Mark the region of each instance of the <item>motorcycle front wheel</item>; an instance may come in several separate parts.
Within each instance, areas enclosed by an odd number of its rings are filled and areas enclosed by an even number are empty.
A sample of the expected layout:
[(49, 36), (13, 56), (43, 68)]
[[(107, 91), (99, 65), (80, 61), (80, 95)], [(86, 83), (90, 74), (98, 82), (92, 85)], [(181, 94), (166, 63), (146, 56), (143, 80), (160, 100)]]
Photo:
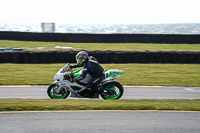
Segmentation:
[(104, 91), (103, 93), (107, 95), (100, 94), (103, 99), (120, 99), (124, 92), (123, 86), (118, 82), (116, 81), (110, 81), (112, 82), (108, 82), (103, 85)]
[(68, 97), (70, 93), (70, 92), (64, 89), (62, 89), (60, 93), (56, 93), (58, 88), (58, 85), (54, 84), (52, 84), (48, 87), (47, 92), (48, 96), (52, 99), (64, 99)]

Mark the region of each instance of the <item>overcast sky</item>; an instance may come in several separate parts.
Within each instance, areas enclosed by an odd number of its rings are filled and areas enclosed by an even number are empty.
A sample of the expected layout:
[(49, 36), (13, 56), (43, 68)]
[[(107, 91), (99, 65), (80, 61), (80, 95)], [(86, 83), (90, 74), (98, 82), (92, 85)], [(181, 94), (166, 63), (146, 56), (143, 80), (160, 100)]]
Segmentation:
[(136, 24), (169, 23), (200, 23), (200, 0), (0, 0), (0, 22), (13, 23), (33, 23), (52, 22), (62, 24)]

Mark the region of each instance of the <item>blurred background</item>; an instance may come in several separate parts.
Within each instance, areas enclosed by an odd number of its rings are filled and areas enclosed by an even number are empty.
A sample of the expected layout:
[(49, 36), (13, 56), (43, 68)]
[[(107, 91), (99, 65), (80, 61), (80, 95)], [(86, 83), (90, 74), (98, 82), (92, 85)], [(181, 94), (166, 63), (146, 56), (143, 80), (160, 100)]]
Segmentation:
[[(83, 0), (50, 0), (52, 1), (44, 0), (0, 0), (0, 31), (14, 31), (37, 32), (46, 32), (69, 33), (106, 33), (104, 34), (113, 33), (125, 33), (132, 34), (136, 33), (149, 34), (200, 34), (200, 21), (199, 14), (200, 10), (198, 6), (198, 0), (139, 0), (87, 0), (81, 1)], [(51, 28), (48, 30), (44, 30), (44, 25), (41, 24), (46, 22), (46, 28), (48, 27), (47, 24), (53, 24), (53, 31)]]
[[(97, 58), (103, 64), (105, 69), (120, 67), (125, 71), (124, 77), (119, 80), (125, 85), (157, 85), (180, 86), (200, 86), (199, 78), (200, 62), (200, 19), (199, 15), (200, 11), (199, 4), (199, 0), (50, 0), (0, 0), (0, 74), (2, 78), (0, 80), (0, 85), (33, 84), (50, 84), (54, 75), (58, 69), (68, 62), (72, 63), (76, 63), (75, 56), (78, 51), (85, 50), (91, 55)], [(135, 64), (142, 63), (139, 65)]]

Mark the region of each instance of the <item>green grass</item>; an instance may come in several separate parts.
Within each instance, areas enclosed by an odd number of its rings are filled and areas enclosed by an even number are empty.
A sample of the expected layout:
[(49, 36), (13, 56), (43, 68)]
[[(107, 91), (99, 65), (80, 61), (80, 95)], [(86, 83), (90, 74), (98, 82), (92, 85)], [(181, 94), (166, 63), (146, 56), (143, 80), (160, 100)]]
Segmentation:
[(166, 51), (177, 51), (181, 50), (186, 51), (199, 51), (200, 49), (200, 44), (153, 44), (147, 43), (149, 44), (143, 43), (72, 43), (54, 42), (40, 42), (22, 41), (16, 41), (4, 40), (0, 40), (0, 47), (4, 47), (21, 48), (33, 48), (42, 47), (53, 48), (56, 46), (64, 46), (73, 47), (73, 49), (83, 49), (102, 50), (147, 50)]
[[(159, 86), (200, 86), (200, 81), (199, 83), (200, 75), (200, 64), (102, 64), (105, 70), (114, 69), (119, 69), (125, 71), (123, 75), (119, 78), (115, 79), (124, 85), (136, 85)], [(53, 78), (59, 69), (66, 64), (0, 64), (0, 85), (45, 85), (50, 84), (54, 81)]]
[(0, 111), (15, 111), (36, 110), (175, 110), (179, 111), (183, 110), (188, 111), (200, 111), (200, 99), (190, 100), (177, 99), (173, 100), (172, 99), (166, 100), (148, 100), (144, 99), (138, 100), (90, 100), (76, 99), (78, 100), (72, 99), (63, 99), (59, 100), (51, 99), (0, 99)]
[[(200, 99), (190, 100), (177, 99), (163, 100), (148, 100), (144, 99), (140, 100), (87, 100), (79, 99), (81, 100), (67, 99), (21, 99), (0, 99), (0, 111), (8, 111), (39, 110), (173, 110), (200, 111)], [(102, 64), (105, 70), (112, 69), (120, 69), (126, 72), (117, 80), (124, 85), (134, 85), (161, 86), (159, 85), (168, 86), (200, 86), (200, 81), (199, 83), (200, 75), (200, 64)], [(64, 46), (73, 47), (72, 51), (73, 50), (87, 49), (88, 50), (132, 50), (167, 51), (200, 51), (200, 44), (155, 44), (133, 43), (73, 43), (51, 42), (40, 42), (20, 41), (16, 41), (0, 40), (0, 47), (25, 48), (32, 48), (43, 47), (52, 48), (56, 46)], [(55, 74), (59, 69), (66, 64), (0, 64), (0, 85), (41, 85), (50, 84), (53, 82), (53, 78)]]

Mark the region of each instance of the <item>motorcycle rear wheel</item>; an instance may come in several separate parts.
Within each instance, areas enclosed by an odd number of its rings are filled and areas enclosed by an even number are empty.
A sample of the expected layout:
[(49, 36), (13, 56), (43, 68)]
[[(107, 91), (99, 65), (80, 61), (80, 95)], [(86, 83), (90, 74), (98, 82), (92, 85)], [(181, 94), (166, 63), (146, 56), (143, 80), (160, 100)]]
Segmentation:
[(58, 85), (54, 84), (52, 84), (48, 87), (47, 92), (48, 96), (52, 99), (65, 99), (69, 96), (70, 92), (64, 89), (63, 90), (62, 89), (60, 93), (56, 93), (58, 88)]
[(110, 81), (112, 82), (108, 82), (103, 85), (104, 90), (104, 94), (108, 94), (109, 95), (104, 95), (100, 94), (103, 99), (120, 99), (124, 92), (123, 86), (118, 82), (116, 81)]

